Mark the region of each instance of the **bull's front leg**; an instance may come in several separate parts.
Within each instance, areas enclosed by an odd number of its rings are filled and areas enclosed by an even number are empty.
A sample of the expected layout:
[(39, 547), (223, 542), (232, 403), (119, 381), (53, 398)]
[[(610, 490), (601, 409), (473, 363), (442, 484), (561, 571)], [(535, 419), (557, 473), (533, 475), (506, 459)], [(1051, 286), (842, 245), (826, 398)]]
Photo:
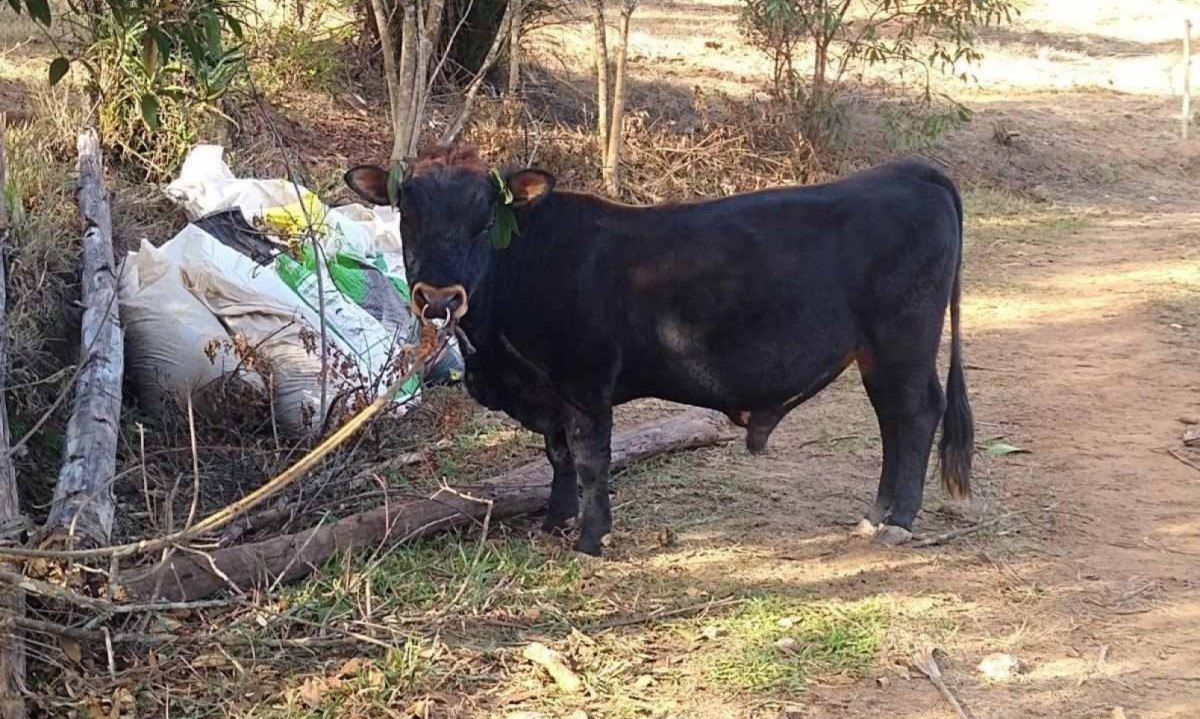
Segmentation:
[(611, 532), (611, 510), (608, 490), (609, 470), (611, 455), (612, 409), (608, 402), (585, 410), (569, 406), (564, 410), (566, 438), (578, 478), (582, 486), (582, 526), (574, 550), (594, 556), (602, 554), (603, 539)]
[(545, 452), (553, 470), (553, 480), (543, 525), (544, 531), (551, 532), (561, 528), (578, 515), (579, 503), (576, 466), (567, 439), (565, 431), (561, 425), (544, 434)]

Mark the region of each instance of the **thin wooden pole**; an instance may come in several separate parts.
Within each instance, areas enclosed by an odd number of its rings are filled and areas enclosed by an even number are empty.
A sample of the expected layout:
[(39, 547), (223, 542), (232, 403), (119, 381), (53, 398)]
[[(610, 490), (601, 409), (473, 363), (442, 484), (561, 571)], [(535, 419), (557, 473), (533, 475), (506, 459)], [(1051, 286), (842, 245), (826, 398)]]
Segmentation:
[(1191, 22), (1188, 18), (1184, 24), (1183, 55), (1183, 91), (1182, 104), (1181, 135), (1184, 140), (1188, 139), (1192, 113), (1191, 108)]
[[(17, 586), (0, 587), (0, 606), (9, 616), (0, 625), (0, 719), (24, 719), (26, 712), (22, 691), (25, 680), (25, 660), (23, 638), (15, 623), (17, 618), (25, 618), (25, 592)], [(3, 389), (7, 378), (8, 352), (7, 341), (5, 255), (7, 251), (9, 228), (4, 195), (0, 193), (0, 525), (13, 534), (21, 519), (15, 472), (9, 452), (9, 430)], [(5, 131), (6, 121), (4, 114), (0, 112), (0, 191), (4, 189), (6, 181)]]

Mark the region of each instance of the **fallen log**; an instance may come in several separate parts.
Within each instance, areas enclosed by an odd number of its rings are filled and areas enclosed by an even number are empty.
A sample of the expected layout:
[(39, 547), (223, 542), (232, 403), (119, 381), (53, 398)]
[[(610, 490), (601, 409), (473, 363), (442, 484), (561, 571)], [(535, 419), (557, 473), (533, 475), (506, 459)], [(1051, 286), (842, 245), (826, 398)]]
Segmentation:
[[(387, 542), (402, 542), (485, 518), (499, 519), (541, 510), (549, 496), (552, 472), (548, 462), (537, 461), (475, 486), (442, 489), (429, 498), (381, 507), (311, 529), (250, 544), (221, 549), (205, 554), (181, 553), (144, 571), (127, 573), (120, 582), (123, 595), (148, 600), (187, 601), (207, 597), (229, 588), (262, 588), (304, 577), (338, 553), (377, 548)], [(666, 452), (711, 445), (721, 441), (726, 421), (721, 414), (697, 410), (621, 432), (612, 437), (612, 471)]]
[(109, 545), (115, 508), (111, 482), (114, 475), (120, 418), (123, 365), (123, 334), (119, 322), (110, 210), (103, 179), (103, 164), (98, 135), (90, 128), (78, 136), (78, 203), (84, 226), (82, 241), (82, 300), (83, 308), (79, 362), (81, 367), (75, 388), (74, 403), (67, 430), (64, 460), (57, 482), (48, 517), (39, 534), (39, 546), (87, 548)]
[[(19, 504), (15, 473), (10, 454), (10, 438), (5, 397), (8, 363), (8, 344), (6, 278), (6, 262), (9, 228), (5, 198), (0, 196), (0, 542), (20, 541), (22, 521)], [(16, 627), (16, 618), (23, 618), (25, 613), (25, 598), (23, 590), (16, 586), (0, 585), (0, 608), (5, 614), (3, 623), (7, 625), (0, 632), (0, 719), (23, 719), (26, 715), (22, 692), (25, 680), (25, 660), (22, 634)], [(5, 118), (0, 114), (0, 190), (6, 187)], [(9, 563), (0, 563), (0, 568), (10, 567)]]

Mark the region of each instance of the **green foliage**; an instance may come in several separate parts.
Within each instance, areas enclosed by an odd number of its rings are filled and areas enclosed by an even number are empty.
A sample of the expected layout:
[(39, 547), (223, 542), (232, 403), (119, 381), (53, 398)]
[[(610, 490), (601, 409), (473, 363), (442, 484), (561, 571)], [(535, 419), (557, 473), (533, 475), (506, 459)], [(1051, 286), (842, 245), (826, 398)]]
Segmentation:
[(23, 6), (20, 0), (8, 0), (9, 6), (18, 14), (24, 11), (28, 13), (32, 19), (44, 26), (49, 27), (52, 21), (50, 8), (48, 0), (26, 0)]
[[(934, 73), (956, 75), (966, 81), (968, 76), (963, 67), (982, 58), (974, 45), (977, 28), (1010, 21), (1017, 10), (1015, 0), (861, 0), (743, 0), (742, 25), (746, 40), (772, 58), (775, 95), (795, 106), (806, 119), (806, 131), (818, 140), (830, 140), (829, 110), (836, 105), (833, 101), (847, 72), (884, 63), (896, 66), (901, 74), (915, 70), (924, 83), (919, 102), (927, 110), (936, 104), (931, 87)], [(901, 145), (917, 145), (966, 120), (965, 109), (957, 105), (948, 112), (926, 112), (904, 122), (893, 117), (891, 129)], [(811, 63), (811, 70), (802, 74), (797, 62)]]
[[(221, 115), (219, 104), (245, 70), (242, 53), (243, 29), (238, 16), (246, 11), (239, 0), (184, 0), (167, 4), (157, 0), (69, 0), (52, 8), (61, 24), (74, 34), (73, 52), (53, 59), (47, 77), (52, 86), (78, 68), (85, 70), (84, 86), (95, 101), (96, 123), (106, 144), (143, 168), (151, 177), (168, 175), (204, 125)], [(27, 12), (44, 27), (51, 24), (51, 6), (44, 0), (7, 0), (14, 11)]]
[(92, 19), (87, 33), (92, 40), (80, 52), (80, 62), (89, 69), (88, 87), (97, 99), (97, 122), (102, 138), (124, 158), (141, 167), (150, 178), (166, 179), (201, 133), (222, 115), (220, 103), (244, 72), (244, 60), (240, 46), (226, 47), (223, 43), (220, 16), (214, 13), (193, 13), (199, 22), (188, 28), (149, 23), (114, 14)]
[(946, 133), (960, 127), (971, 119), (971, 113), (969, 109), (958, 103), (949, 100), (947, 105), (923, 104), (888, 109), (883, 113), (884, 129), (889, 142), (894, 149), (907, 152), (926, 150), (930, 147)]
[(303, 19), (273, 27), (262, 27), (251, 32), (250, 53), (253, 58), (253, 75), (257, 88), (268, 96), (299, 89), (330, 93), (336, 90), (341, 64), (338, 50), (352, 38), (353, 27), (344, 25), (334, 28), (327, 28), (320, 22), (324, 14), (321, 2), (315, 7), (309, 6)]

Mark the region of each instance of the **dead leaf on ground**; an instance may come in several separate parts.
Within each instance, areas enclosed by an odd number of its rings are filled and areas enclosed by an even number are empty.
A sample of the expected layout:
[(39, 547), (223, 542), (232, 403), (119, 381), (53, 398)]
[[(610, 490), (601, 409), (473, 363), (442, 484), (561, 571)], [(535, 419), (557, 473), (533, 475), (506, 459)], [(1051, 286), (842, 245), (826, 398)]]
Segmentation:
[(1020, 454), (1031, 453), (1030, 450), (999, 440), (995, 440), (984, 445), (985, 452), (989, 455), (998, 457), (1014, 454)]
[(368, 662), (360, 657), (354, 657), (344, 662), (334, 676), (341, 678), (351, 677), (356, 675), (364, 668), (368, 666)]
[(317, 709), (322, 705), (324, 696), (330, 691), (340, 686), (341, 680), (335, 677), (327, 677), (313, 676), (307, 678), (296, 691), (296, 698), (310, 709)]

